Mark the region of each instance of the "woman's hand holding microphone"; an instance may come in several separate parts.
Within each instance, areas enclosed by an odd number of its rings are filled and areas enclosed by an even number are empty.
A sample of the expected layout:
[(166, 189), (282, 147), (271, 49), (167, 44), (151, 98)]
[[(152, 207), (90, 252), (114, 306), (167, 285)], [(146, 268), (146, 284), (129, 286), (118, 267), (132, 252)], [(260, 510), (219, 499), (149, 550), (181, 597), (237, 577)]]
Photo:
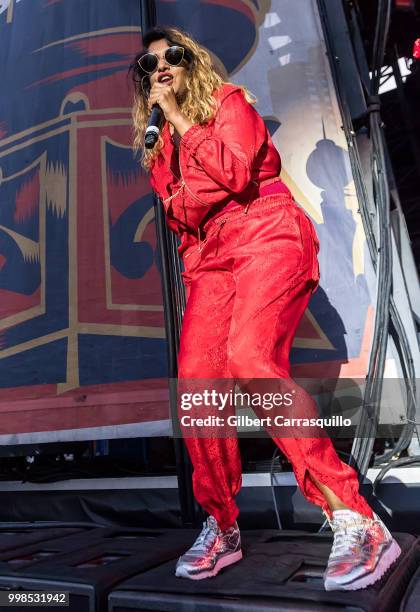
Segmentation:
[(179, 107), (174, 90), (170, 84), (155, 82), (151, 88), (148, 103), (148, 110), (151, 112), (153, 104), (157, 103), (161, 108), (166, 120), (172, 124), (181, 137), (193, 124), (182, 113)]

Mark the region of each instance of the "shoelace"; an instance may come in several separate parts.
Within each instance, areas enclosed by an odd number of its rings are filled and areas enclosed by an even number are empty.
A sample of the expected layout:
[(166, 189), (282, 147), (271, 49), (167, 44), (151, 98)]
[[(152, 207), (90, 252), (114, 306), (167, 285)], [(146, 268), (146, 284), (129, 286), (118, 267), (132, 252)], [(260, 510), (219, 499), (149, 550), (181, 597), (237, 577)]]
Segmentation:
[(366, 530), (372, 527), (376, 524), (380, 524), (379, 520), (361, 517), (357, 520), (348, 519), (334, 520), (328, 519), (332, 530), (334, 534), (334, 541), (332, 549), (332, 556), (338, 555), (342, 549), (347, 550), (355, 545), (358, 545)]
[(334, 536), (334, 541), (331, 554), (333, 556), (341, 556), (343, 553), (352, 554), (353, 547), (360, 545), (360, 541), (365, 531), (365, 527), (362, 523), (358, 525), (341, 525), (333, 528)]
[(218, 527), (216, 522), (216, 524), (207, 519), (207, 521), (203, 522), (203, 528), (193, 545), (192, 548), (197, 548), (203, 545), (207, 547), (207, 540), (210, 535), (215, 536), (218, 532)]

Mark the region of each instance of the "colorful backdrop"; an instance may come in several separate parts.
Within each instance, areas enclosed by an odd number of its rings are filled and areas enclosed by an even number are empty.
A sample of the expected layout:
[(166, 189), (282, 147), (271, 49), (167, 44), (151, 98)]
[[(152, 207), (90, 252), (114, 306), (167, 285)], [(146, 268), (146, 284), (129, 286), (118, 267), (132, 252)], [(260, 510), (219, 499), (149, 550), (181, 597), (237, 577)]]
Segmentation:
[[(127, 0), (0, 0), (0, 55), (2, 94), (0, 101), (0, 440), (4, 443), (162, 434), (169, 433), (166, 341), (152, 199), (148, 180), (131, 153), (131, 91), (126, 69), (140, 45), (140, 3)], [(291, 353), (295, 375), (365, 377), (373, 312), (369, 288), (373, 283), (347, 152), (314, 0), (255, 1), (251, 0), (160, 0), (157, 4), (158, 23), (182, 26), (206, 46), (229, 81), (246, 84), (258, 97), (257, 110), (263, 115), (283, 159), (283, 177), (314, 221), (320, 239), (321, 284), (303, 318)]]

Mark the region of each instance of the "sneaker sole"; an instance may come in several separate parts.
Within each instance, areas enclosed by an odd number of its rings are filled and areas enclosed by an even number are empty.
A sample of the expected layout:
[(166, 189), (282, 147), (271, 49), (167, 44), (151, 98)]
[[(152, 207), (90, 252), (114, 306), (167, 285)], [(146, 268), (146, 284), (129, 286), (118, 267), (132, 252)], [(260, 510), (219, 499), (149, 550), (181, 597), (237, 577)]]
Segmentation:
[(371, 585), (378, 581), (386, 572), (401, 554), (401, 550), (397, 542), (393, 539), (391, 544), (380, 559), (374, 571), (350, 583), (340, 584), (331, 579), (332, 580), (326, 580), (324, 585), (326, 591), (339, 590), (359, 590)]
[(215, 576), (222, 569), (241, 560), (243, 558), (242, 549), (233, 553), (225, 556), (220, 559), (216, 564), (212, 570), (204, 571), (197, 574), (191, 574), (186, 570), (182, 568), (178, 568), (175, 573), (176, 577), (188, 578), (194, 580), (199, 580)]

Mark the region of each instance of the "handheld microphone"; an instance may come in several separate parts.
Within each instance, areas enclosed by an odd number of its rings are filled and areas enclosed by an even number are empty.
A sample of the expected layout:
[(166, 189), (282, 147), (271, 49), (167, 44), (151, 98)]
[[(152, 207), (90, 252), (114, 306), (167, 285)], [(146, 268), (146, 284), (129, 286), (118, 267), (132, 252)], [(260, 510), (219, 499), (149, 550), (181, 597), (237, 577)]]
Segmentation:
[(162, 110), (159, 105), (156, 103), (152, 105), (152, 110), (145, 133), (144, 144), (147, 149), (150, 149), (154, 147), (158, 139), (160, 132), (161, 124), (164, 116)]

